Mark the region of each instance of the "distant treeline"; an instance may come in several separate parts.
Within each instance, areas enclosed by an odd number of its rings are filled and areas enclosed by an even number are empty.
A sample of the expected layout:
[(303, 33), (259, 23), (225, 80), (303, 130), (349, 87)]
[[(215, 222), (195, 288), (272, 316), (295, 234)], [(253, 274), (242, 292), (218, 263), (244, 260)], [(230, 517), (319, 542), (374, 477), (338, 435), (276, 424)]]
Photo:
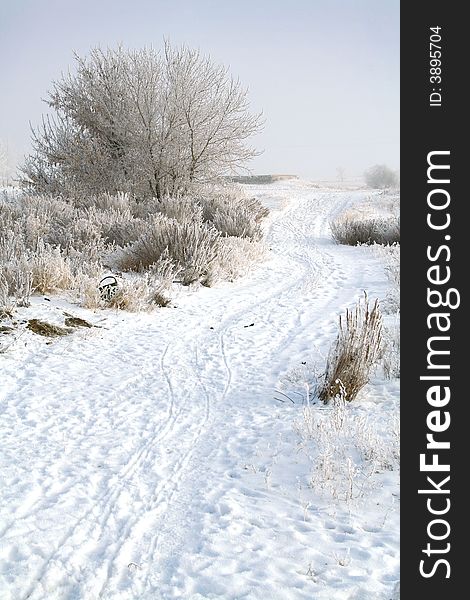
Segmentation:
[(298, 175), (248, 175), (244, 176), (229, 176), (223, 179), (229, 180), (234, 183), (247, 184), (266, 184), (273, 183), (277, 181), (293, 179), (298, 179)]

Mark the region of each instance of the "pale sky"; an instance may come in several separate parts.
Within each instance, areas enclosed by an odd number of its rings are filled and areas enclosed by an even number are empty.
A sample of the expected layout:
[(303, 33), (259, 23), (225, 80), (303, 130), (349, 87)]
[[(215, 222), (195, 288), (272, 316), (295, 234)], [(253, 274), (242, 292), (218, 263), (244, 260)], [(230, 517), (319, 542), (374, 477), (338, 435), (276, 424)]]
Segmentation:
[(399, 0), (229, 0), (0, 0), (0, 139), (17, 161), (30, 150), (30, 122), (37, 125), (48, 108), (41, 99), (46, 97), (52, 81), (73, 66), (73, 51), (83, 56), (94, 46), (161, 47), (164, 39), (198, 48), (225, 66), (249, 88), (249, 96), (254, 113), (263, 110), (266, 123), (263, 133), (254, 138), (254, 145), (265, 152), (249, 164), (254, 173), (289, 173), (312, 179), (335, 178), (337, 166), (344, 167), (347, 176), (356, 176), (375, 163), (384, 163), (395, 169), (399, 169)]

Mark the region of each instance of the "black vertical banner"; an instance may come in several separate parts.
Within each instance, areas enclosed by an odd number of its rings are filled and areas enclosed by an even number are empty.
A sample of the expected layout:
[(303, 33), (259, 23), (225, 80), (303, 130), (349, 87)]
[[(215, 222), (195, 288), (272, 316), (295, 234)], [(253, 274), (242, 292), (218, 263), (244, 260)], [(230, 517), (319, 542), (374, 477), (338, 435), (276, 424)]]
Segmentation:
[(466, 340), (469, 329), (465, 313), (467, 301), (466, 280), (468, 273), (470, 227), (466, 218), (468, 198), (463, 182), (468, 170), (465, 164), (469, 151), (463, 146), (469, 130), (467, 112), (463, 108), (468, 87), (468, 68), (466, 64), (468, 35), (461, 3), (430, 0), (422, 3), (401, 3), (401, 196), (402, 230), (402, 386), (401, 390), (402, 464), (401, 597), (406, 600), (444, 598), (449, 600), (468, 596), (466, 581), (470, 573), (465, 542), (468, 530), (465, 463), (468, 455), (466, 440), (470, 441), (466, 409), (470, 400), (467, 382), (470, 372)]

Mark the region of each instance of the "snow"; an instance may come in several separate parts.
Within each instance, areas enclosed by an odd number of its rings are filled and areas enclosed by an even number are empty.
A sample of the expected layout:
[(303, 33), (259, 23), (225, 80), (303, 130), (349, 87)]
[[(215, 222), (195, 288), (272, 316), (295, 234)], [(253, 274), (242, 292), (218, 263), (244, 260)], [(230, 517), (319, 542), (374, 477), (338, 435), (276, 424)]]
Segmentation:
[[(61, 325), (64, 310), (100, 326), (50, 341), (26, 330), (0, 358), (1, 375), (0, 410), (0, 597), (5, 600), (99, 599), (268, 599), (365, 600), (398, 598), (399, 494), (397, 467), (369, 473), (367, 491), (350, 499), (333, 498), (310, 484), (316, 449), (298, 434), (305, 407), (298, 397), (295, 403), (274, 400), (303, 362), (321, 365), (335, 336), (338, 316), (367, 290), (369, 298), (385, 298), (389, 286), (380, 258), (367, 248), (338, 246), (331, 239), (328, 222), (336, 215), (365, 201), (365, 191), (320, 189), (299, 180), (247, 188), (272, 209), (266, 227), (270, 256), (246, 278), (209, 289), (181, 290), (172, 306), (143, 314), (109, 311), (93, 312), (70, 305), (65, 299), (36, 297), (31, 308), (18, 310), (20, 318), (41, 318)], [(387, 443), (391, 420), (398, 412), (398, 380), (385, 380), (378, 372), (348, 411), (368, 418)], [(313, 405), (319, 416), (331, 409)]]

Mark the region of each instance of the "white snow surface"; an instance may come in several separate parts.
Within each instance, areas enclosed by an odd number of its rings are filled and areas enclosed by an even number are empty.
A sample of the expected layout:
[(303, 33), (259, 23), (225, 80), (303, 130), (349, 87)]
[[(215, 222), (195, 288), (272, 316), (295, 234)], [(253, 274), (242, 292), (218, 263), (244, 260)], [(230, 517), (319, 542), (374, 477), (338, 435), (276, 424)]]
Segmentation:
[[(310, 486), (311, 462), (292, 424), (302, 417), (302, 402), (276, 402), (276, 389), (293, 368), (326, 355), (336, 333), (338, 316), (367, 290), (370, 298), (385, 298), (388, 283), (380, 260), (368, 248), (339, 246), (332, 241), (328, 221), (341, 212), (365, 200), (365, 191), (320, 189), (300, 180), (246, 188), (272, 209), (266, 225), (270, 255), (245, 278), (209, 289), (181, 290), (170, 307), (139, 314), (111, 311), (94, 312), (79, 308), (58, 297), (35, 297), (32, 307), (18, 311), (21, 317), (61, 322), (63, 308), (101, 326), (51, 341), (26, 330), (0, 359), (0, 599), (5, 600), (185, 599), (328, 600), (387, 600), (398, 597), (399, 491), (397, 469), (372, 474), (368, 493), (349, 501), (329, 498)], [(376, 377), (348, 409), (370, 415), (379, 425), (398, 410), (398, 382)]]

